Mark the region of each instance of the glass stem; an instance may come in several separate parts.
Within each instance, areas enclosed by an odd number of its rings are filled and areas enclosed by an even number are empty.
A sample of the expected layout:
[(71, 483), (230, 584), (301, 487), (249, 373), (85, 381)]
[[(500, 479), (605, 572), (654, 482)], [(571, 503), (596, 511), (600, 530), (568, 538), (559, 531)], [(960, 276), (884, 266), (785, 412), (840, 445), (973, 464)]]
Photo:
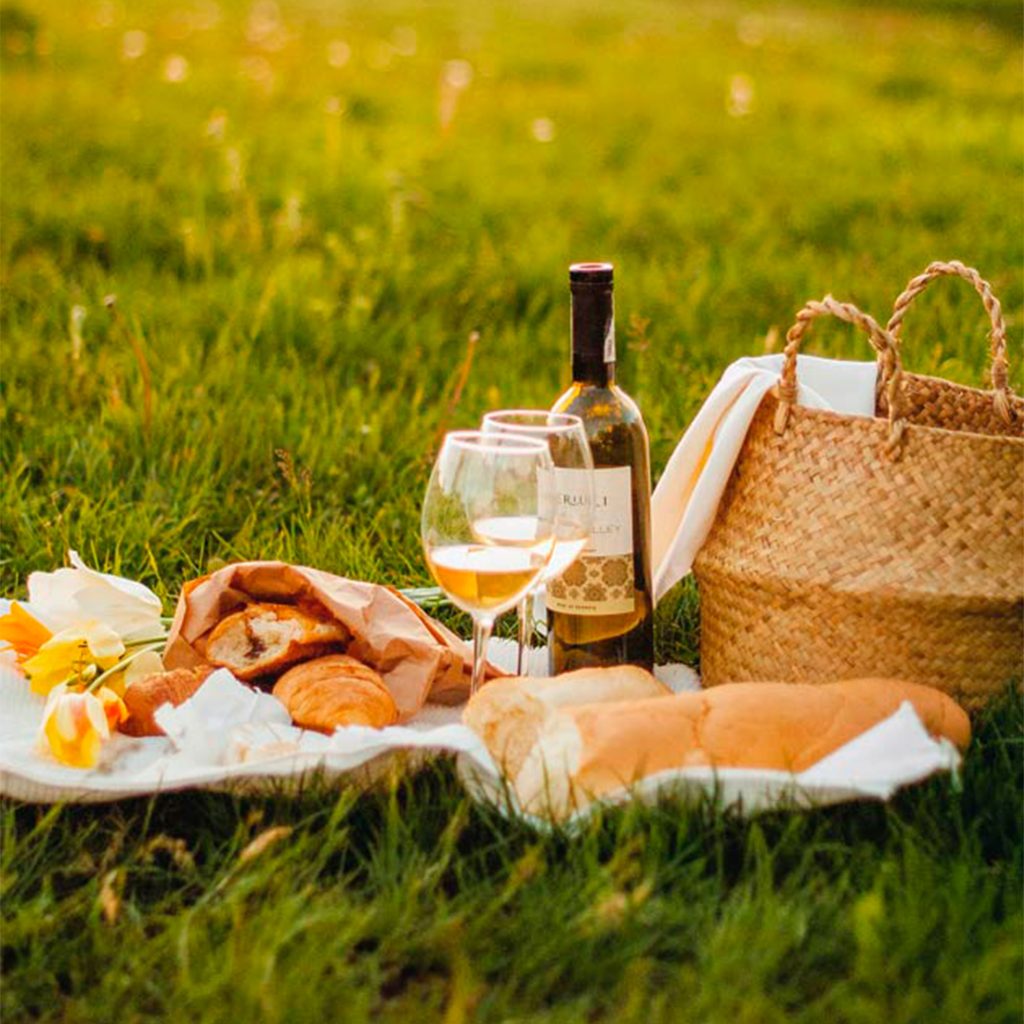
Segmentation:
[(521, 676), (529, 675), (529, 658), (533, 628), (532, 613), (532, 595), (528, 594), (521, 601), (518, 607), (518, 650), (516, 675)]
[(487, 648), (493, 625), (493, 619), (473, 617), (473, 669), (470, 692), (471, 697), (478, 691), (484, 680), (486, 662)]

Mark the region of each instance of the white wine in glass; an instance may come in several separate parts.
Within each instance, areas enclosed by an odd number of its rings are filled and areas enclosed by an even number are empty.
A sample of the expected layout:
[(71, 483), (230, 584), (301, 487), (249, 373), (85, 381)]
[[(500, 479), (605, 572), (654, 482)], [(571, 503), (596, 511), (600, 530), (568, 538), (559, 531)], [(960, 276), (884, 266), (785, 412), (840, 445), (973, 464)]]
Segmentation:
[[(582, 420), (577, 415), (532, 409), (513, 409), (486, 413), (481, 428), (485, 434), (528, 437), (544, 441), (549, 447), (553, 468), (545, 484), (553, 491), (555, 537), (552, 555), (536, 586), (558, 577), (574, 563), (587, 546), (591, 536), (593, 508), (593, 459)], [(529, 593), (519, 602), (519, 638), (516, 674), (526, 674), (533, 629), (531, 610), (531, 597)], [(482, 537), (529, 536), (533, 528), (528, 521), (503, 518), (495, 521), (487, 520), (477, 524)]]
[(483, 680), (487, 645), (495, 618), (512, 608), (532, 588), (550, 560), (554, 546), (554, 496), (548, 480), (553, 465), (547, 443), (522, 436), (489, 435), (479, 431), (455, 431), (446, 435), (434, 466), (423, 505), (421, 531), (426, 560), (433, 577), (454, 605), (472, 615), (474, 627), (474, 650), (471, 692), (475, 693)]
[(517, 595), (533, 584), (540, 572), (534, 549), (496, 547), (492, 543), (462, 545), (446, 545), (427, 550), (426, 557), (430, 570), (440, 586), (456, 605), (471, 613), (475, 611), (491, 612), (497, 609), (505, 610), (511, 595)]

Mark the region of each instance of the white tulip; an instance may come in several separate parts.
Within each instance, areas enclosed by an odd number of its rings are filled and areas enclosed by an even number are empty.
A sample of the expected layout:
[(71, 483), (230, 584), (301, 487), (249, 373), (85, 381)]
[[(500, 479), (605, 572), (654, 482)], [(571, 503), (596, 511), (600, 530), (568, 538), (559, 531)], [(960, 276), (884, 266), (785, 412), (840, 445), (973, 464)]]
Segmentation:
[(73, 549), (68, 554), (72, 567), (49, 572), (33, 572), (28, 577), (29, 606), (32, 613), (52, 631), (56, 633), (87, 620), (97, 620), (108, 626), (124, 640), (162, 636), (164, 631), (161, 621), (161, 601), (149, 588), (137, 582), (109, 574), (101, 573), (87, 566)]

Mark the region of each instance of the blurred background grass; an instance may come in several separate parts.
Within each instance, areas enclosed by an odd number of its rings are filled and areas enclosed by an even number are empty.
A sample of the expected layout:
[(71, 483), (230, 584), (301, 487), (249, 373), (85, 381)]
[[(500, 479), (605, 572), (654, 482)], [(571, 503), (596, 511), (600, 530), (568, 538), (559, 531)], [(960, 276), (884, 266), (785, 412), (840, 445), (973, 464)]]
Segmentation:
[[(0, 13), (0, 454), (0, 594), (23, 594), (26, 572), (59, 564), (70, 545), (95, 565), (146, 580), (171, 604), (183, 578), (229, 558), (282, 557), (395, 584), (427, 583), (418, 543), (419, 504), (439, 430), (473, 423), (486, 407), (550, 403), (568, 377), (566, 265), (576, 258), (617, 262), (621, 379), (645, 408), (657, 473), (718, 374), (733, 357), (774, 349), (801, 303), (830, 291), (883, 318), (906, 280), (935, 258), (962, 257), (991, 280), (1008, 313), (1014, 382), (1021, 386), (1022, 153), (1021, 8), (1017, 2), (866, 3), (476, 2), (24, 2)], [(935, 779), (886, 804), (744, 820), (676, 802), (602, 813), (575, 838), (539, 835), (470, 804), (447, 765), (393, 779), (375, 794), (312, 784), (300, 799), (192, 793), (103, 807), (0, 807), (3, 1020), (474, 1020), (1019, 1022), (1021, 1007), (1021, 703), (1013, 694), (983, 716), (960, 780)], [(959, 281), (930, 287), (905, 322), (906, 364), (970, 383), (984, 379), (987, 326), (978, 298)], [(694, 660), (695, 594), (685, 586), (660, 608), (661, 656)], [(811, 337), (814, 351), (867, 357), (867, 344), (845, 327), (820, 324)], [(476, 331), (471, 374), (457, 404), (453, 390)]]
[[(418, 505), (439, 429), (473, 423), (488, 406), (549, 404), (567, 379), (567, 263), (580, 258), (616, 261), (622, 378), (648, 416), (656, 474), (726, 362), (776, 345), (802, 302), (830, 291), (884, 318), (902, 284), (934, 258), (961, 257), (990, 277), (1015, 327), (1022, 305), (1020, 5), (910, 4), (904, 6), (538, 2), (199, 3), (31, 3), (3, 8), (2, 215), (2, 570), (0, 592), (19, 593), (27, 570), (58, 563), (69, 545), (96, 563), (142, 577), (172, 599), (182, 578), (218, 559), (279, 556), (400, 584), (427, 582), (417, 540)], [(913, 368), (976, 383), (984, 375), (986, 322), (978, 300), (963, 284), (935, 285), (907, 319), (906, 362)], [(815, 327), (815, 351), (866, 356), (867, 344), (844, 327)], [(473, 330), (480, 331), (469, 383), (451, 414), (453, 382)]]

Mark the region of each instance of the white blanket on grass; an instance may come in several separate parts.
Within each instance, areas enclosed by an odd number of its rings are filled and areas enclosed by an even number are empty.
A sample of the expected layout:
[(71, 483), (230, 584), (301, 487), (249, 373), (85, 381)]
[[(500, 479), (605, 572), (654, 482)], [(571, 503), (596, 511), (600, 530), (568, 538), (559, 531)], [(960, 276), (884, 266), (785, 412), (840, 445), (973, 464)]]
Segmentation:
[[(421, 758), (439, 754), (457, 755), (462, 779), (475, 798), (495, 804), (505, 815), (522, 816), (481, 739), (460, 722), (461, 709), (428, 705), (406, 725), (377, 730), (358, 727), (342, 728), (331, 737), (297, 729), (272, 712), (273, 698), (255, 695), (225, 673), (178, 708), (165, 707), (160, 715), (171, 736), (135, 738), (118, 734), (109, 741), (99, 766), (88, 770), (69, 768), (36, 751), (36, 739), (44, 702), (10, 664), (0, 663), (0, 795), (41, 803), (64, 801), (101, 802), (191, 788), (242, 789), (277, 787), (316, 771), (349, 778), (365, 786), (387, 769), (389, 755)], [(697, 797), (708, 796), (747, 814), (774, 807), (807, 807), (857, 799), (887, 799), (898, 789), (937, 772), (954, 770), (961, 759), (948, 741), (935, 741), (926, 733), (911, 704), (904, 704), (896, 713), (802, 773), (747, 769), (688, 768), (661, 773), (604, 798), (600, 803), (618, 803), (633, 797), (651, 802), (668, 788)], [(695, 674), (685, 666), (660, 666), (656, 673), (676, 692), (699, 687)], [(510, 669), (515, 661), (515, 644), (495, 639), (489, 652), (493, 661)], [(543, 671), (544, 652), (537, 650), (534, 670)]]

